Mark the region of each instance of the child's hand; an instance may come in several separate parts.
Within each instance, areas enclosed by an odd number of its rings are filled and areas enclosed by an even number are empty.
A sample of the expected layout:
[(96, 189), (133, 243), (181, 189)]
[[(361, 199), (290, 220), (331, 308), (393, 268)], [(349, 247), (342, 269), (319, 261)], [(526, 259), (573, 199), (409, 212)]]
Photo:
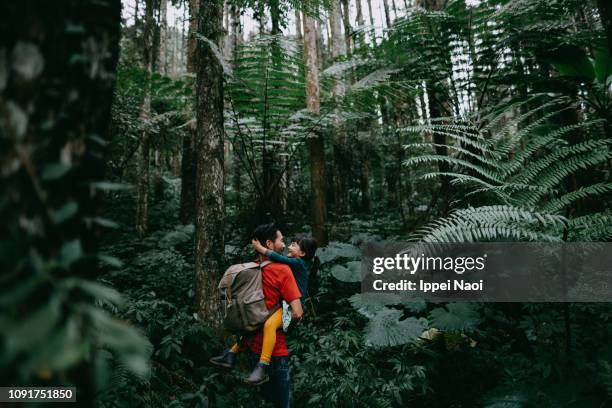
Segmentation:
[(263, 255), (265, 255), (266, 249), (264, 246), (262, 246), (260, 242), (256, 239), (252, 239), (252, 243), (253, 249)]

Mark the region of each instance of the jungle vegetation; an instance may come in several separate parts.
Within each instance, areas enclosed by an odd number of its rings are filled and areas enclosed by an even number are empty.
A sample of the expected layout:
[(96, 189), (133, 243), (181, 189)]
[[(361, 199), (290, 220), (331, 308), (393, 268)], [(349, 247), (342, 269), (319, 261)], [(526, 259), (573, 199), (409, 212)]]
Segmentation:
[(75, 385), (80, 403), (92, 406), (203, 407), (263, 407), (253, 389), (241, 383), (244, 367), (229, 373), (211, 367), (207, 360), (231, 343), (220, 327), (216, 285), (226, 266), (253, 258), (249, 234), (259, 223), (275, 221), (286, 236), (311, 233), (319, 242), (321, 266), (314, 294), (314, 309), (290, 338), (293, 402), (296, 407), (602, 407), (612, 405), (612, 310), (608, 303), (408, 303), (392, 296), (384, 305), (370, 303), (359, 287), (360, 244), (367, 241), (404, 240), (431, 242), (569, 242), (608, 241), (612, 236), (612, 6), (607, 0), (108, 0), (22, 1), (0, 3), (0, 271), (0, 385)]

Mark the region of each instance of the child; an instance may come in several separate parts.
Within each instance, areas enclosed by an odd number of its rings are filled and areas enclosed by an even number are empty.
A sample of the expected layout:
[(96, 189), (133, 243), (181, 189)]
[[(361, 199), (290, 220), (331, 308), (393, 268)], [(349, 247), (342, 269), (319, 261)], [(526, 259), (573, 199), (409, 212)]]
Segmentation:
[[(318, 246), (313, 238), (301, 238), (293, 240), (288, 248), (288, 256), (284, 256), (266, 248), (256, 239), (251, 240), (254, 249), (274, 262), (282, 263), (290, 266), (301, 294), (302, 306), (308, 295), (308, 288), (309, 276), (312, 268), (317, 263), (314, 255)], [(258, 385), (268, 381), (267, 368), (270, 364), (272, 351), (276, 342), (276, 333), (278, 329), (283, 327), (282, 319), (283, 315), (283, 308), (281, 307), (272, 314), (266, 321), (263, 328), (263, 343), (259, 363), (245, 381), (253, 385)], [(224, 355), (210, 359), (210, 363), (232, 369), (235, 359), (235, 354), (243, 350), (239, 341), (230, 348)]]

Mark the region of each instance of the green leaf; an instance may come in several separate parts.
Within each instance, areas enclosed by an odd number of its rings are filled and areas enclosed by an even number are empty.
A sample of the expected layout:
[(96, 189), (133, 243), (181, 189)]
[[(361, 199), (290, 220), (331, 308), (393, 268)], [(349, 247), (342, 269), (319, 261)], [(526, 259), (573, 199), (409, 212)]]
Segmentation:
[(391, 305), (400, 303), (401, 299), (398, 295), (390, 293), (359, 293), (352, 296), (348, 299), (352, 306), (361, 314), (369, 318), (374, 318), (375, 315), (386, 308), (385, 305)]
[(106, 228), (115, 229), (119, 228), (119, 224), (115, 222), (112, 220), (100, 217), (95, 217), (91, 218), (87, 218), (86, 221), (94, 223), (102, 227)]
[(109, 266), (116, 268), (120, 268), (123, 266), (123, 262), (119, 259), (115, 257), (103, 254), (98, 254), (97, 256), (100, 261)]
[(4, 347), (8, 356), (22, 350), (27, 350), (35, 347), (45, 341), (61, 316), (61, 306), (64, 298), (57, 291), (47, 302), (38, 307), (35, 311), (31, 311), (28, 315), (24, 316), (15, 322), (2, 319), (0, 321), (4, 337)]
[(53, 218), (55, 223), (60, 224), (72, 217), (77, 213), (78, 209), (78, 205), (75, 201), (70, 201), (67, 203), (57, 211), (53, 213)]
[(361, 282), (362, 278), (361, 266), (361, 262), (357, 261), (353, 261), (346, 264), (346, 266), (338, 265), (334, 265), (331, 270), (331, 273), (334, 278), (343, 282)]
[(75, 239), (64, 244), (61, 249), (60, 254), (61, 263), (67, 268), (75, 261), (82, 257), (83, 253), (81, 243), (79, 239)]
[(552, 51), (548, 52), (544, 59), (551, 63), (555, 69), (557, 69), (562, 76), (579, 78), (591, 81), (595, 78), (595, 72), (591, 61), (583, 49), (573, 45), (562, 45)]
[(360, 250), (356, 246), (345, 243), (337, 242), (332, 242), (327, 246), (318, 250), (317, 254), (322, 264), (325, 263), (330, 262), (339, 258), (345, 258), (352, 259), (359, 258), (361, 254)]
[(466, 303), (448, 303), (445, 308), (443, 307), (437, 308), (431, 311), (428, 318), (432, 326), (442, 330), (454, 331), (458, 330), (463, 331), (472, 331), (481, 321), (479, 313), (472, 304)]
[(612, 73), (612, 59), (610, 55), (609, 50), (605, 47), (595, 49), (594, 53), (595, 57), (595, 74), (597, 81), (605, 85), (608, 78)]
[(427, 319), (411, 317), (400, 321), (399, 319), (402, 315), (402, 311), (394, 309), (385, 308), (377, 313), (370, 321), (365, 328), (365, 335), (366, 345), (381, 347), (395, 346), (413, 342), (417, 340), (427, 326)]
[(70, 170), (70, 166), (64, 164), (58, 163), (52, 163), (54, 164), (49, 164), (44, 167), (42, 171), (41, 179), (45, 181), (58, 179), (62, 177)]
[(89, 184), (93, 189), (96, 189), (104, 191), (118, 191), (131, 189), (133, 186), (128, 184), (122, 183), (116, 183), (105, 181), (101, 181), (99, 182), (93, 182)]
[(111, 303), (117, 306), (121, 306), (123, 304), (123, 300), (121, 294), (114, 289), (105, 285), (95, 282), (84, 280), (79, 279), (78, 286), (82, 290), (92, 296), (97, 300), (106, 301)]

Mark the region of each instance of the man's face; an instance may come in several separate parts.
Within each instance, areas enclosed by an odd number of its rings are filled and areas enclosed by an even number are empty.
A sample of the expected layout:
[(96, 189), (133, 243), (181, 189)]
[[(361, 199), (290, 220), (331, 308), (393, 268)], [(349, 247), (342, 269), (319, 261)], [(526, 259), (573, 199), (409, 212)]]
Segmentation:
[(278, 231), (277, 229), (275, 241), (270, 240), (266, 241), (266, 247), (271, 250), (272, 250), (278, 253), (282, 253), (284, 251), (285, 245), (282, 234), (279, 229)]

